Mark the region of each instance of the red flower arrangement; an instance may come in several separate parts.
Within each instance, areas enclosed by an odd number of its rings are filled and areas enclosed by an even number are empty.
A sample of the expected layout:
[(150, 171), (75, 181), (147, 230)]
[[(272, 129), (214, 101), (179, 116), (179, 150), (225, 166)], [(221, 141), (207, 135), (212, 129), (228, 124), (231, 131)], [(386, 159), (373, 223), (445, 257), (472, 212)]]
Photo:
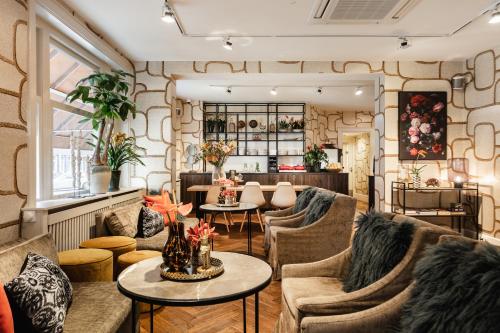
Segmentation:
[(203, 219), (201, 219), (198, 226), (193, 227), (195, 228), (191, 227), (187, 230), (188, 235), (188, 239), (191, 243), (192, 247), (196, 248), (200, 243), (202, 238), (206, 237), (209, 239), (213, 239), (217, 236), (219, 235), (219, 234), (215, 232), (215, 227), (211, 228), (209, 224), (205, 223)]

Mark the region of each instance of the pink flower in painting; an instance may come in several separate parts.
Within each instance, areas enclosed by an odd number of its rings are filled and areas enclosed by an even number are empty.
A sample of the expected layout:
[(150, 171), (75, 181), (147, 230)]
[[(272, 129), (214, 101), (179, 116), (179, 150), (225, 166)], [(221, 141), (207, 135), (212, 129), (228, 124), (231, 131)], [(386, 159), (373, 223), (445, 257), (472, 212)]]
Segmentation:
[(411, 119), (418, 118), (418, 113), (414, 112), (413, 112), (411, 114), (410, 112), (410, 117)]
[(413, 127), (418, 128), (421, 124), (421, 122), (419, 118), (414, 118), (413, 120), (412, 118), (411, 125)]
[(441, 133), (439, 132), (436, 132), (432, 133), (433, 138), (437, 141), (438, 140), (441, 138)]
[(406, 121), (408, 118), (408, 114), (406, 113), (402, 113), (400, 118), (402, 122)]
[(440, 144), (436, 144), (432, 146), (432, 151), (435, 153), (439, 153), (442, 149), (442, 145)]
[(411, 136), (415, 136), (419, 135), (419, 129), (416, 127), (410, 127), (408, 130), (408, 134)]
[(444, 107), (444, 104), (442, 102), (438, 102), (438, 103), (434, 105), (432, 110), (436, 113), (441, 111)]
[(428, 123), (422, 123), (419, 128), (421, 132), (425, 134), (429, 134), (431, 131), (431, 125)]
[(418, 150), (415, 148), (413, 148), (409, 151), (411, 156), (416, 156), (418, 154)]
[(410, 142), (414, 144), (418, 143), (420, 139), (419, 136), (411, 136), (410, 138)]

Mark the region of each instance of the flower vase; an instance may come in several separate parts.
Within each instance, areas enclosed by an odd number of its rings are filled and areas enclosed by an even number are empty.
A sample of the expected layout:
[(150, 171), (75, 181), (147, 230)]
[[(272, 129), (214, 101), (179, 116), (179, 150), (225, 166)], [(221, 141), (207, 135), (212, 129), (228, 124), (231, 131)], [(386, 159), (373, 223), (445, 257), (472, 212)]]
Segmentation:
[(199, 244), (195, 246), (192, 246), (191, 249), (191, 265), (193, 269), (194, 272), (199, 265), (200, 267), (200, 246)]
[(169, 269), (169, 270), (177, 272), (183, 270), (188, 263), (190, 258), (190, 250), (188, 242), (185, 237), (184, 232), (184, 224), (180, 222), (169, 223), (169, 235), (167, 241), (164, 246), (162, 253), (163, 260)]
[(210, 254), (211, 249), (210, 246), (209, 237), (205, 236), (201, 238), (200, 253), (201, 268), (205, 270), (209, 269), (211, 267)]
[(317, 173), (321, 172), (321, 164), (319, 163), (317, 163), (313, 165), (313, 172)]
[(226, 175), (221, 165), (220, 167), (214, 166), (212, 172), (212, 184), (215, 185), (216, 185), (218, 180), (221, 179), (226, 179)]
[(412, 174), (413, 187), (416, 188), (420, 188), (421, 186), (421, 179), (420, 175), (416, 174)]
[(120, 190), (120, 183), (121, 171), (119, 170), (112, 170), (111, 173), (111, 178), (109, 186), (109, 191), (111, 192)]

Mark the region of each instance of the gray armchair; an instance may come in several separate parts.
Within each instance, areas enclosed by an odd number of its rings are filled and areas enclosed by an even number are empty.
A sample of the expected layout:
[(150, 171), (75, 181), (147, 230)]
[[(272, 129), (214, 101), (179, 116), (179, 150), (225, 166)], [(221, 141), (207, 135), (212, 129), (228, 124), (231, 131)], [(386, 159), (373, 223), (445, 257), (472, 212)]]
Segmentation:
[(283, 267), (282, 278), (282, 312), (276, 326), (275, 333), (312, 332), (318, 333), (335, 332), (364, 332), (369, 333), (386, 332), (388, 327), (400, 318), (400, 304), (407, 299), (408, 287), (411, 283), (413, 268), (428, 244), (435, 244), (442, 235), (457, 235), (454, 231), (433, 225), (413, 218), (400, 215), (386, 214), (386, 218), (392, 218), (395, 222), (411, 221), (417, 226), (410, 246), (406, 254), (397, 266), (381, 279), (364, 288), (353, 292), (347, 293), (342, 290), (342, 282), (348, 274), (351, 263), (351, 247), (339, 254), (321, 261), (301, 264), (287, 265)]
[(273, 219), (269, 227), (270, 241), (270, 246), (268, 256), (268, 260), (273, 269), (273, 279), (281, 279), (281, 267), (286, 264), (303, 263), (321, 260), (337, 254), (349, 246), (351, 236), (356, 204), (356, 199), (342, 194), (336, 194), (335, 200), (326, 213), (320, 218), (312, 224), (305, 226), (300, 226), (306, 217), (307, 211), (303, 213), (281, 219)]

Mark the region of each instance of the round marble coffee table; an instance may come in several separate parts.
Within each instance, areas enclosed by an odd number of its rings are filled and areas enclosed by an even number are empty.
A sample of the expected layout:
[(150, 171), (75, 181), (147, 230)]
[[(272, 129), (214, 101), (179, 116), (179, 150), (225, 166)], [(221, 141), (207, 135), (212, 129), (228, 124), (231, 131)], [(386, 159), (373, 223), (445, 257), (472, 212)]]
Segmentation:
[(193, 282), (180, 282), (164, 280), (160, 277), (160, 265), (163, 261), (161, 256), (144, 260), (125, 269), (118, 277), (117, 284), (119, 291), (127, 297), (132, 298), (132, 305), (133, 331), (136, 326), (136, 313), (135, 305), (137, 301), (150, 304), (150, 331), (153, 332), (153, 305), (172, 306), (198, 306), (218, 304), (243, 299), (243, 322), (244, 332), (246, 332), (246, 297), (255, 295), (255, 332), (259, 332), (259, 300), (258, 293), (271, 283), (272, 269), (267, 263), (260, 259), (248, 255), (230, 252), (217, 252), (213, 251), (212, 256), (222, 260), (224, 267), (224, 273), (219, 276), (209, 280)]
[[(200, 206), (199, 208), (204, 211), (206, 215), (206, 213), (224, 213), (247, 212), (247, 240), (248, 244), (247, 253), (252, 256), (252, 237), (251, 218), (251, 214), (259, 207), (255, 204), (251, 203), (239, 203), (239, 206), (230, 207), (218, 206), (214, 204), (205, 204)], [(205, 221), (206, 220), (206, 216), (204, 216)]]

